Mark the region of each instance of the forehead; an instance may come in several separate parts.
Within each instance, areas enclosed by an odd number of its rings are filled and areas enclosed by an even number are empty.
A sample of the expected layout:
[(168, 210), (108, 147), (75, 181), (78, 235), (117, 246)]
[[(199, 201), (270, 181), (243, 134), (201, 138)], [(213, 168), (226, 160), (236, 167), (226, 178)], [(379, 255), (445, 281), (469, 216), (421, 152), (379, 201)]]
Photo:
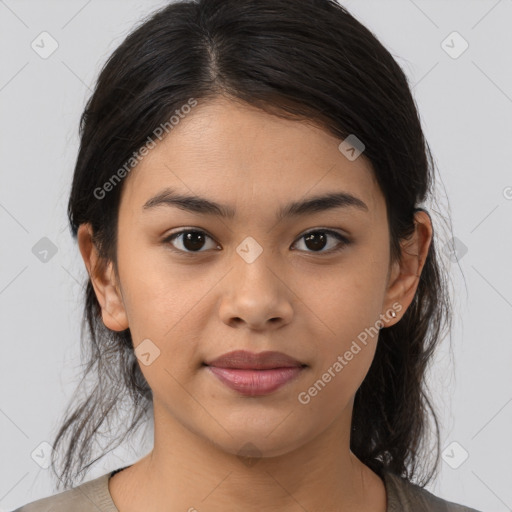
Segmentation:
[(290, 200), (333, 191), (345, 191), (362, 199), (374, 213), (381, 213), (384, 201), (369, 161), (362, 156), (351, 162), (337, 149), (341, 140), (311, 122), (284, 119), (248, 105), (223, 98), (217, 98), (197, 105), (175, 125), (164, 139), (156, 144), (131, 172), (123, 186), (122, 202), (141, 207), (151, 197), (168, 187), (181, 192), (209, 198), (232, 205), (238, 210), (243, 210), (244, 206), (276, 209), (275, 203), (286, 203)]

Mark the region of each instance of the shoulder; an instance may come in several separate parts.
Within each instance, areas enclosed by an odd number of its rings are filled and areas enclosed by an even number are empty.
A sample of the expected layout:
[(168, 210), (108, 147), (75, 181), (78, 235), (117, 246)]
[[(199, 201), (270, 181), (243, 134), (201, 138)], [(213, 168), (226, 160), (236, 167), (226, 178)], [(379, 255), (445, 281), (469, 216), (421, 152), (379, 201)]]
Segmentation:
[(425, 489), (399, 476), (389, 472), (383, 472), (383, 476), (388, 494), (388, 512), (480, 512), (472, 508), (459, 504), (444, 500), (436, 496)]
[(12, 512), (67, 512), (71, 510), (74, 512), (96, 512), (100, 510), (103, 512), (118, 512), (114, 505), (108, 490), (108, 482), (111, 472), (110, 472), (70, 489), (51, 496), (34, 501), (23, 506)]

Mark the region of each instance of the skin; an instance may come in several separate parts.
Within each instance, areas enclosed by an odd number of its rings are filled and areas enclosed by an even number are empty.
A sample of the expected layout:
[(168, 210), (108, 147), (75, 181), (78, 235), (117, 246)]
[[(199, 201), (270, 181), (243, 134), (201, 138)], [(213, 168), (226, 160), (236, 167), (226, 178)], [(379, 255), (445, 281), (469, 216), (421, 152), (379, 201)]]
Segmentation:
[[(154, 450), (109, 480), (109, 490), (119, 511), (300, 511), (386, 511), (386, 493), (382, 480), (355, 457), (348, 447), (354, 395), (367, 374), (379, 336), (369, 337), (367, 345), (307, 404), (298, 403), (298, 394), (308, 390), (349, 348), (358, 335), (384, 317), (384, 328), (398, 322), (413, 299), (433, 234), (428, 214), (417, 212), (415, 234), (403, 244), (403, 262), (390, 263), (388, 223), (384, 199), (365, 154), (351, 162), (338, 149), (340, 140), (311, 123), (282, 119), (223, 97), (200, 103), (132, 171), (123, 184), (118, 227), (118, 277), (111, 262), (101, 261), (92, 242), (90, 225), (80, 225), (78, 236), (80, 251), (93, 282), (105, 325), (114, 332), (130, 328), (135, 347), (148, 338), (161, 352), (148, 366), (138, 363), (154, 395)], [(273, 393), (260, 397), (248, 397), (229, 389), (201, 364), (234, 349), (281, 351), (308, 365), (297, 377)], [(143, 210), (144, 203), (167, 187), (229, 205), (237, 212), (233, 219), (222, 219), (167, 206)], [(339, 208), (276, 221), (276, 211), (284, 204), (333, 191), (346, 191), (365, 202), (369, 210)], [(327, 252), (341, 243), (330, 235), (325, 248), (306, 243), (304, 235), (318, 228), (331, 228), (352, 240), (338, 252)], [(209, 235), (196, 253), (180, 237), (169, 243), (163, 239), (185, 228), (201, 229)], [(264, 249), (253, 263), (246, 262), (235, 250), (248, 235)], [(237, 455), (248, 441), (256, 447), (259, 455), (249, 464)], [(394, 319), (387, 313), (396, 302), (402, 307)]]

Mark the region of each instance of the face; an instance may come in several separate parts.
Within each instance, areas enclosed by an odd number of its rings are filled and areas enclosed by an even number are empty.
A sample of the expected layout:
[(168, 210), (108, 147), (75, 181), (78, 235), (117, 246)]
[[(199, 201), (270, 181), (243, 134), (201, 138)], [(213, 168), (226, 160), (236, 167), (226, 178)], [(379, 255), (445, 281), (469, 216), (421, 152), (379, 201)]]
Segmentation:
[[(143, 373), (153, 392), (155, 421), (181, 426), (233, 454), (249, 441), (267, 456), (283, 454), (307, 443), (332, 426), (350, 419), (353, 398), (371, 365), (378, 339), (378, 328), (396, 323), (414, 296), (415, 285), (400, 278), (400, 269), (390, 263), (388, 223), (384, 198), (374, 178), (372, 167), (363, 155), (351, 161), (338, 149), (340, 140), (309, 123), (285, 120), (223, 98), (197, 105), (131, 172), (123, 184), (118, 226), (118, 281), (109, 273), (94, 282), (106, 326), (118, 331), (129, 327)], [(225, 384), (205, 363), (233, 350), (282, 352), (303, 364), (302, 369), (282, 371), (291, 378), (270, 392), (238, 391)], [(218, 209), (191, 207), (190, 202), (172, 203), (175, 195), (198, 197), (222, 206)], [(337, 201), (317, 201), (316, 207), (286, 208), (330, 194), (341, 194)], [(389, 313), (392, 308), (398, 313), (395, 319)], [(233, 215), (218, 215), (225, 210)]]

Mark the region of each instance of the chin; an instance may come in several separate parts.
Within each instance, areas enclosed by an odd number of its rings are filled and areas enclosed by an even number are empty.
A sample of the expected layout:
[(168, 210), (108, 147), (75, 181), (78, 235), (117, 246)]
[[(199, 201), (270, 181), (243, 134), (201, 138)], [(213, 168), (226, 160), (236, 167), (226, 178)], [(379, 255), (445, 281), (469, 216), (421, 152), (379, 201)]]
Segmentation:
[(291, 422), (283, 421), (282, 413), (271, 426), (267, 423), (248, 426), (244, 424), (234, 425), (225, 422), (221, 423), (229, 434), (222, 429), (223, 434), (221, 438), (215, 437), (209, 437), (209, 441), (224, 452), (241, 457), (268, 458), (285, 455), (299, 448), (316, 436), (312, 433), (300, 432), (296, 425)]

